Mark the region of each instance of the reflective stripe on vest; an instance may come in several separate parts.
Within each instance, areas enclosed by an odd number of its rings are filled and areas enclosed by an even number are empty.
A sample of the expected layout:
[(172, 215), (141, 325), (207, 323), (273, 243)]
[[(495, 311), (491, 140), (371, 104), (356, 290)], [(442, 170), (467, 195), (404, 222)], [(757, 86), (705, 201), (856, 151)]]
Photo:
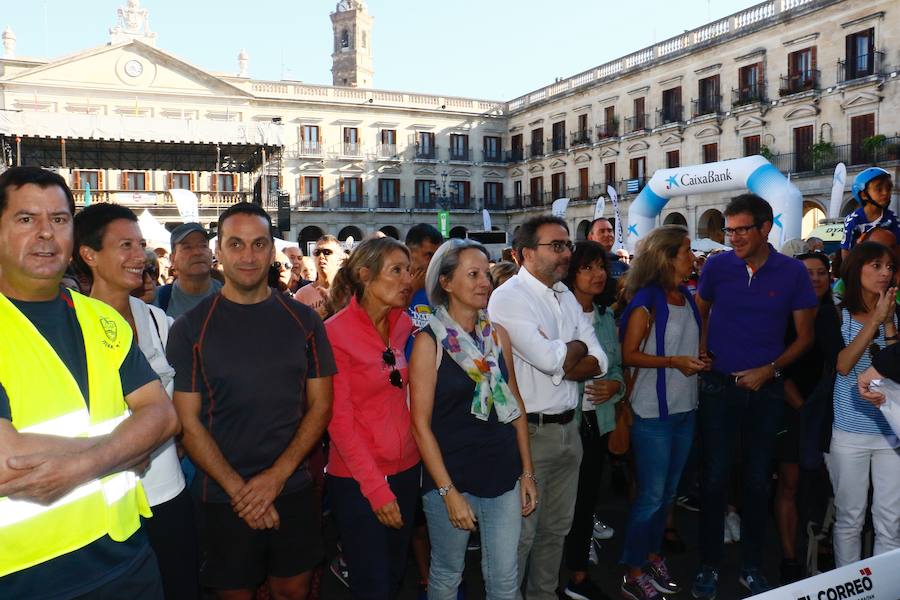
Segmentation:
[[(90, 410), (75, 379), (47, 341), (24, 315), (4, 296), (0, 295), (0, 328), (4, 340), (0, 347), (0, 380), (9, 398), (13, 425), (19, 432), (70, 437), (95, 437), (109, 434), (130, 415), (122, 393), (119, 369), (132, 344), (132, 329), (112, 307), (72, 292), (71, 297), (82, 333), (88, 373)], [(52, 559), (83, 547), (106, 535), (117, 541), (127, 540), (140, 526), (139, 515), (150, 516), (149, 507), (138, 477), (129, 470), (84, 483), (56, 502), (46, 505), (0, 497), (0, 577)]]

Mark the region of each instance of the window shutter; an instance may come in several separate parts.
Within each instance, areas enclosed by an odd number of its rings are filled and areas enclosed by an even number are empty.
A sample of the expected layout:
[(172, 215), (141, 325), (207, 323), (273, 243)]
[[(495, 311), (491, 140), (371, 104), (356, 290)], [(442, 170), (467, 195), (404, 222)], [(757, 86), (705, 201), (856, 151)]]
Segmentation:
[(320, 201), (323, 200), (324, 191), (323, 178), (321, 177), (317, 177), (318, 183), (319, 197)]
[(196, 173), (192, 172), (189, 175), (189, 180), (190, 190), (193, 191), (196, 189), (195, 184), (195, 174)]
[(216, 173), (210, 173), (210, 180), (209, 189), (214, 192), (217, 191), (218, 183), (218, 174)]
[(167, 189), (171, 190), (172, 189), (174, 188), (174, 174), (170, 172), (170, 173), (167, 174)]
[(81, 189), (81, 175), (80, 171), (75, 170), (73, 176), (73, 187), (76, 189)]
[(817, 68), (817, 47), (813, 46), (810, 51), (811, 59), (811, 68), (814, 72)]
[(98, 188), (100, 189), (104, 189), (104, 173), (101, 169), (101, 171), (98, 171)]
[(344, 177), (340, 177), (339, 182), (339, 187), (340, 195), (343, 200), (344, 197), (344, 188), (345, 190), (344, 181)]

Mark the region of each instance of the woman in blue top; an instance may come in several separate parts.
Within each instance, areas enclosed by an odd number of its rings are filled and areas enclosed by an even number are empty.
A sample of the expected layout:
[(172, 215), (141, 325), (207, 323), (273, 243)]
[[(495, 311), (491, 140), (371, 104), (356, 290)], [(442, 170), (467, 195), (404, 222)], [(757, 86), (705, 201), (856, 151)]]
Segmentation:
[(698, 396), (697, 373), (707, 367), (699, 357), (700, 317), (692, 296), (682, 282), (692, 273), (693, 257), (686, 229), (680, 226), (663, 226), (652, 231), (641, 241), (625, 282), (625, 298), (628, 304), (622, 316), (622, 360), (624, 365), (638, 369), (630, 396), (634, 417), (631, 436), (637, 479), (637, 495), (630, 511), (622, 560), (627, 569), (621, 589), (624, 597), (636, 600), (657, 600), (682, 589), (670, 577), (663, 557), (660, 552), (668, 510), (673, 502), (678, 483), (692, 443)]
[(608, 277), (609, 257), (601, 244), (591, 241), (583, 241), (576, 244), (564, 283), (568, 286), (591, 321), (600, 344), (608, 358), (609, 366), (606, 375), (586, 382), (580, 409), (576, 411), (576, 419), (580, 419), (579, 431), (584, 452), (580, 468), (575, 508), (572, 525), (565, 541), (565, 563), (571, 575), (564, 594), (572, 598), (598, 598), (603, 596), (588, 577), (589, 552), (591, 547), (594, 527), (593, 513), (598, 500), (604, 459), (607, 455), (609, 434), (615, 427), (615, 404), (624, 397), (625, 387), (615, 321), (611, 310), (595, 304), (593, 300), (604, 291)]
[(481, 539), (483, 576), (488, 600), (514, 600), (518, 595), (517, 551), (522, 519), (535, 510), (537, 495), (524, 407), (516, 386), (509, 339), (504, 329), (491, 323), (485, 311), (491, 289), (487, 250), (479, 243), (468, 240), (450, 239), (437, 250), (428, 267), (425, 286), (433, 311), (425, 328), (415, 338), (410, 365), (411, 407), (412, 429), (426, 469), (423, 479), (423, 505), (432, 547), (427, 598), (455, 600), (462, 577), (469, 534), (478, 523)]
[(825, 457), (835, 494), (834, 555), (838, 568), (861, 559), (860, 535), (864, 525), (870, 479), (873, 488), (872, 517), (875, 533), (874, 554), (880, 554), (900, 547), (900, 442), (880, 410), (860, 397), (856, 378), (872, 364), (872, 358), (880, 349), (897, 342), (898, 334), (894, 307), (896, 288), (892, 287), (896, 263), (890, 249), (873, 242), (863, 242), (852, 249), (843, 264), (842, 276), (846, 286), (841, 308), (841, 333), (845, 347), (838, 353), (834, 389), (834, 419), (830, 453)]

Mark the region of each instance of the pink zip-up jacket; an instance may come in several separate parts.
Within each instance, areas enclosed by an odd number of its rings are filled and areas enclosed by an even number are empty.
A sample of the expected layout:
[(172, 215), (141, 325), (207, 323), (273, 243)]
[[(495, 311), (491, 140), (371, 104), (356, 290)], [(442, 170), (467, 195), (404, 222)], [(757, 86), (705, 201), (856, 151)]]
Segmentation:
[(390, 383), (391, 369), (381, 357), (386, 348), (367, 313), (354, 297), (348, 306), (326, 321), (325, 326), (333, 351), (338, 373), (333, 377), (334, 387), (333, 415), (328, 428), (331, 439), (331, 449), (327, 471), (331, 476), (355, 478), (374, 511), (397, 499), (387, 483), (386, 477), (407, 470), (419, 462), (420, 456), (412, 434), (407, 400), (408, 368), (404, 353), (404, 347), (413, 330), (411, 319), (402, 308), (394, 308), (388, 315), (390, 344), (403, 384), (401, 389)]

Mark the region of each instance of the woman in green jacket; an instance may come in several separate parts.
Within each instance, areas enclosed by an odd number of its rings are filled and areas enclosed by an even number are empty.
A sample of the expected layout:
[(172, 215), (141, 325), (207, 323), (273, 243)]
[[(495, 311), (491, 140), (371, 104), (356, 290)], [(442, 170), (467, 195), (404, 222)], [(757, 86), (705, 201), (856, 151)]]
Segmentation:
[(609, 433), (615, 428), (615, 403), (623, 398), (625, 391), (619, 342), (612, 310), (594, 304), (594, 298), (604, 290), (608, 274), (609, 256), (601, 245), (595, 242), (585, 241), (576, 243), (565, 282), (583, 308), (584, 318), (591, 321), (600, 344), (609, 359), (609, 367), (605, 376), (585, 382), (582, 402), (576, 418), (580, 419), (580, 432), (584, 453), (580, 468), (577, 496), (573, 522), (565, 543), (566, 566), (571, 574), (566, 590), (566, 596), (574, 598), (588, 598), (603, 597), (588, 577), (589, 552), (593, 543), (594, 529), (593, 512), (597, 502), (603, 463), (607, 453)]

